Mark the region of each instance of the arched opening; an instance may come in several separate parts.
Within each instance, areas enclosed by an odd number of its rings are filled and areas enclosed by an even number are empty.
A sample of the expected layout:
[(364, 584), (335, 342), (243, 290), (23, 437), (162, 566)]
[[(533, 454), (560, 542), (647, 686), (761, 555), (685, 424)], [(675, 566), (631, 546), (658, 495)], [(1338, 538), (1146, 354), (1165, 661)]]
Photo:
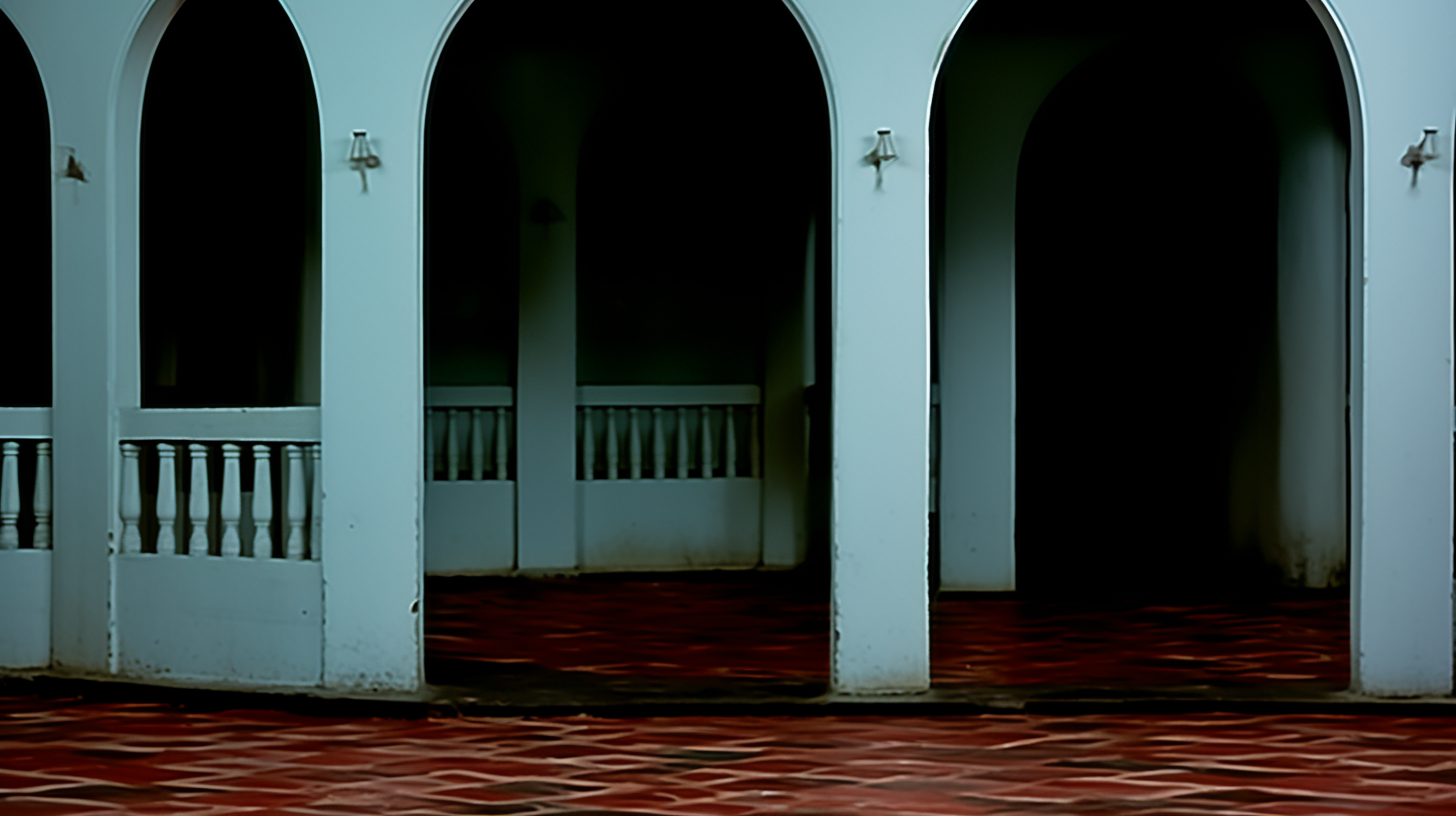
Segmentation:
[(7, 112), (7, 126), (0, 130), (0, 149), (16, 160), (5, 188), (8, 204), (4, 221), (4, 244), (6, 248), (6, 317), (0, 329), (6, 348), (13, 350), (0, 381), (0, 407), (49, 407), (52, 400), (52, 304), (50, 135), (47, 104), (41, 78), (23, 39), (8, 18), (0, 14), (0, 107)]
[[(707, 678), (791, 678), (819, 688), (827, 678), (826, 536), (815, 481), (824, 469), (821, 423), (810, 421), (810, 393), (826, 376), (827, 281), (828, 119), (823, 81), (804, 33), (780, 0), (760, 0), (725, 11), (682, 7), (631, 9), (576, 2), (546, 9), (470, 7), (441, 52), (431, 86), (426, 128), (427, 444), (425, 495), (427, 673), (432, 682), (473, 683), (528, 662), (538, 688), (599, 649), (613, 676), (695, 684)], [(817, 643), (785, 664), (771, 656), (784, 637)]]
[(318, 116), (311, 74), (299, 40), (284, 10), (276, 3), (229, 4), (207, 0), (189, 0), (168, 24), (147, 74), (140, 138), (140, 395), (142, 407), (237, 407), (315, 405), (319, 403), (320, 255), (319, 227), (320, 175)]
[[(936, 356), (941, 441), (937, 527), (941, 590), (1001, 591), (1003, 596), (941, 595), (935, 627), (937, 682), (1145, 685), (1264, 683), (1286, 678), (1337, 687), (1347, 682), (1348, 515), (1347, 485), (1349, 116), (1340, 66), (1320, 22), (1304, 1), (1176, 11), (1149, 18), (1131, 4), (1055, 4), (1032, 12), (1011, 2), (980, 2), (968, 18), (942, 71), (935, 112), (937, 225)], [(1303, 633), (1276, 656), (1241, 662), (1233, 659), (1259, 629), (1280, 626)], [(964, 659), (996, 628), (1022, 645), (989, 660)]]

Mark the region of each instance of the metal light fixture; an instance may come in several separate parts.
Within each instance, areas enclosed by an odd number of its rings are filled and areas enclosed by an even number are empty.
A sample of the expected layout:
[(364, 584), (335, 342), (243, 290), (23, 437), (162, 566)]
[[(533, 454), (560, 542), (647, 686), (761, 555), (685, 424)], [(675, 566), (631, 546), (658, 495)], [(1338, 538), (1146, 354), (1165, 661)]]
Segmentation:
[(886, 164), (898, 158), (891, 136), (892, 130), (886, 126), (876, 129), (877, 139), (872, 151), (865, 158), (867, 162), (873, 164), (878, 172), (883, 164)]
[(1406, 151), (1401, 160), (1401, 165), (1412, 170), (1411, 187), (1416, 186), (1420, 168), (1424, 163), (1440, 158), (1436, 148), (1435, 137), (1439, 128), (1427, 126), (1423, 130), (1423, 136), (1419, 142), (1408, 146)]
[(349, 158), (352, 168), (360, 173), (364, 192), (368, 192), (367, 170), (378, 168), (381, 163), (380, 159), (373, 151), (365, 129), (353, 129), (352, 134), (352, 139)]

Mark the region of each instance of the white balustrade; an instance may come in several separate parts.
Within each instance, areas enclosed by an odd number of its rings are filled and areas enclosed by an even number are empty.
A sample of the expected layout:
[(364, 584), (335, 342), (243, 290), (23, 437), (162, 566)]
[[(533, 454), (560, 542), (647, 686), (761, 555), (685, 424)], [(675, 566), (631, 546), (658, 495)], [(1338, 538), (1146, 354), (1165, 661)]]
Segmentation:
[[(5, 440), (0, 446), (0, 550), (35, 549), (50, 549), (52, 544), (51, 531), (52, 509), (51, 444), (49, 440), (30, 441), (36, 437), (26, 437), (20, 440)], [(29, 497), (30, 511), (27, 516), (20, 473), (29, 466), (23, 460), (34, 461), (34, 481)]]
[(426, 412), (425, 472), (428, 481), (482, 481), (488, 478), (504, 481), (512, 478), (509, 469), (511, 447), (509, 407), (486, 405), (452, 405), (448, 407), (429, 407)]
[(125, 553), (138, 553), (142, 551), (142, 540), (140, 532), (141, 504), (140, 496), (139, 447), (128, 443), (122, 445), (122, 477), (121, 482), (122, 494), (120, 512), (123, 525), (121, 540), (121, 550)]
[[(604, 453), (606, 479), (620, 479), (623, 466), (620, 449), (622, 433), (617, 424), (619, 413), (625, 409), (628, 426), (626, 433), (628, 447), (626, 469), (631, 479), (716, 479), (761, 478), (759, 391), (756, 386), (590, 386), (578, 388), (579, 445), (582, 481), (597, 479), (597, 453)], [(597, 437), (599, 417), (606, 418), (601, 438)], [(650, 458), (650, 472), (644, 466), (644, 458)], [(650, 410), (650, 423), (642, 422)], [(746, 461), (749, 473), (742, 473)]]
[(35, 525), (32, 536), (32, 549), (51, 549), (52, 487), (51, 462), (51, 441), (40, 441), (36, 447), (36, 477), (33, 496), (33, 512), (35, 519)]
[(306, 520), (306, 486), (303, 461), (304, 451), (300, 446), (291, 444), (284, 447), (287, 458), (288, 474), (288, 492), (286, 516), (289, 529), (285, 546), (285, 557), (289, 560), (303, 560), (306, 552), (303, 528)]
[[(207, 461), (208, 448), (205, 444), (193, 443), (189, 445), (189, 459), (190, 481), (188, 519), (191, 531), (188, 542), (188, 554), (197, 557), (209, 555), (208, 529), (211, 509)], [(129, 493), (123, 498), (124, 503), (130, 500)], [(123, 445), (124, 452), (128, 445)]]
[[(185, 503), (186, 556), (204, 557), (214, 552), (219, 558), (292, 559), (319, 558), (321, 538), (321, 454), (319, 445), (270, 442), (187, 442), (186, 474), (179, 480), (178, 444), (138, 440), (121, 443), (121, 491), (119, 510), (122, 524), (121, 553), (133, 554), (179, 555), (179, 506)], [(38, 456), (37, 476), (47, 475), (44, 491), (37, 485), (35, 505), (37, 530), (44, 521), (48, 542), (50, 517), (49, 446), (45, 443), (44, 456)], [(212, 484), (207, 466), (215, 447), (222, 452), (221, 482)], [(143, 474), (155, 467), (157, 488), (154, 496), (145, 493)], [(218, 492), (217, 520), (213, 526), (211, 489)], [(241, 475), (251, 466), (252, 489), (249, 495)], [(283, 479), (284, 500), (275, 502), (274, 487)], [(282, 532), (283, 546), (275, 549), (274, 529)], [(180, 486), (187, 485), (186, 497), (178, 495)], [(4, 500), (4, 487), (0, 483), (0, 505)], [(155, 518), (155, 531), (146, 525)]]
[(159, 554), (177, 554), (176, 536), (177, 504), (177, 489), (175, 463), (176, 459), (176, 447), (170, 444), (160, 442), (157, 446), (158, 464), (158, 486), (156, 511), (158, 523), (158, 532), (156, 550)]
[(253, 444), (254, 473), (251, 514), (253, 523), (252, 555), (256, 559), (272, 558), (273, 546), (271, 531), (273, 512), (271, 466), (271, 448), (266, 444)]

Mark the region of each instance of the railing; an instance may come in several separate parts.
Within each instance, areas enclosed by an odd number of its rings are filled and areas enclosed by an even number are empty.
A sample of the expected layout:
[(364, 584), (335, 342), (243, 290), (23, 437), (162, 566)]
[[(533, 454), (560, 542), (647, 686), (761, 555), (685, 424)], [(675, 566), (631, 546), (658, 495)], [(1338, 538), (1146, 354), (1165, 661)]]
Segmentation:
[(32, 549), (46, 550), (51, 548), (51, 493), (52, 489), (51, 466), (51, 444), (50, 440), (10, 439), (0, 443), (0, 550)]
[(759, 388), (751, 385), (727, 386), (584, 386), (578, 388), (578, 422), (579, 478), (584, 481), (599, 479), (665, 479), (760, 478), (761, 472)]
[(314, 408), (145, 410), (124, 411), (121, 419), (120, 552), (130, 554), (208, 556), (226, 558), (317, 560), (321, 557), (322, 531), (321, 448), (318, 442), (318, 411)]
[(48, 550), (52, 547), (52, 469), (51, 410), (47, 408), (20, 408), (2, 407), (0, 411), (0, 470), (0, 551), (25, 549)]
[(432, 387), (427, 390), (425, 472), (429, 481), (488, 480), (506, 481), (514, 479), (514, 458), (513, 454), (514, 418), (512, 389), (508, 387)]

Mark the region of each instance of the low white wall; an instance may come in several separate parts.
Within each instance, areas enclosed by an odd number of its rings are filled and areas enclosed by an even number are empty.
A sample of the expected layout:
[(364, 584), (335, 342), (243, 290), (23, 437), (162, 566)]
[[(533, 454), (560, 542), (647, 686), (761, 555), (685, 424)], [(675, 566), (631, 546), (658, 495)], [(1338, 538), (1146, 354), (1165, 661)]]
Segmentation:
[(577, 481), (579, 540), (579, 563), (583, 569), (683, 569), (725, 567), (753, 567), (760, 561), (761, 480), (749, 478), (720, 479)]
[(424, 571), (428, 574), (485, 574), (510, 572), (515, 566), (516, 532), (516, 483), (509, 481), (440, 481), (425, 483)]
[(114, 556), (117, 672), (140, 679), (171, 679), (224, 684), (315, 686), (322, 680), (323, 602), (321, 566), (318, 562), (156, 555)]
[(37, 668), (49, 665), (51, 650), (51, 552), (47, 550), (13, 550), (0, 553), (0, 668)]

